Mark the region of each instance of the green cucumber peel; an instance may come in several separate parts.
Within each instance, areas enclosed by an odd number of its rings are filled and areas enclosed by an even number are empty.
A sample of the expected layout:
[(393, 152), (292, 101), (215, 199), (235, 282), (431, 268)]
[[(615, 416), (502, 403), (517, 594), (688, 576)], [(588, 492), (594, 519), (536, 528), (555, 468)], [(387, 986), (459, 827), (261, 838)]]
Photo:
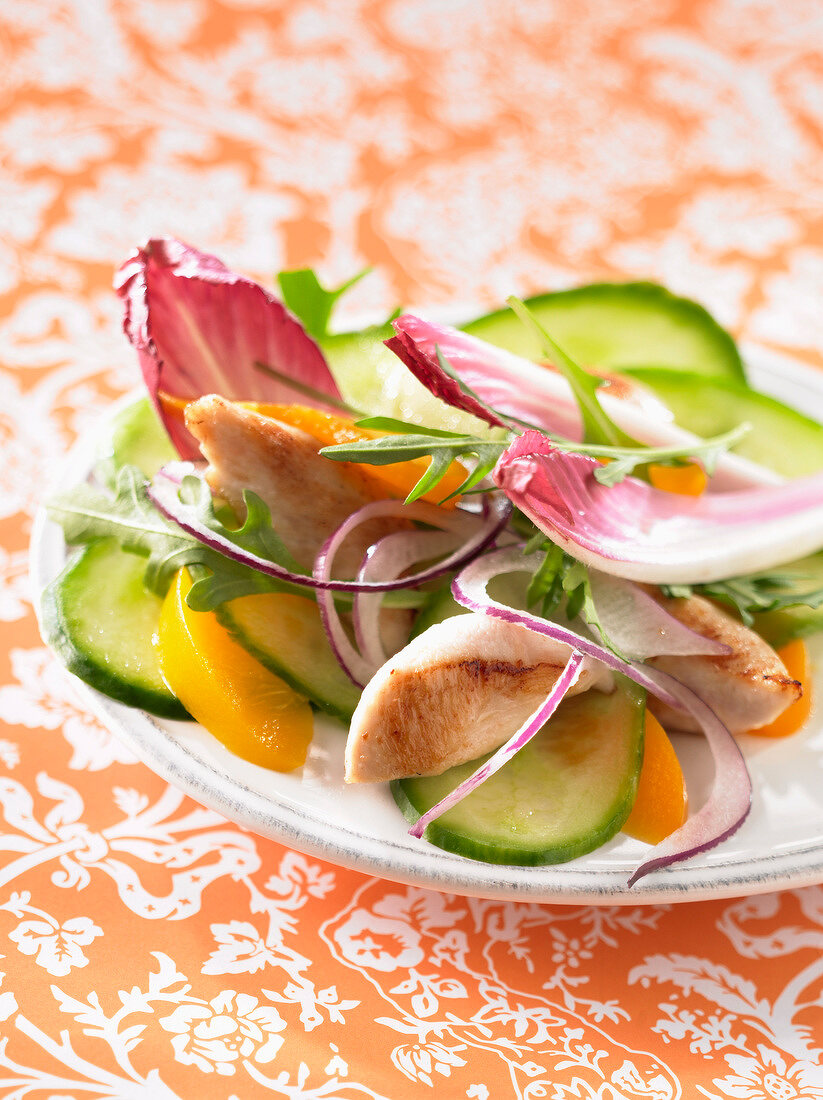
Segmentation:
[[(165, 519), (157, 510), (148, 495), (148, 482), (136, 467), (124, 466), (119, 470), (114, 495), (85, 482), (47, 503), (48, 515), (63, 527), (65, 538), (70, 545), (86, 544), (101, 538), (113, 537), (123, 549), (147, 557), (144, 582), (149, 591), (163, 597), (179, 568), (196, 565), (205, 566), (209, 571), (192, 585), (186, 601), (193, 610), (211, 610), (228, 600), (257, 592), (288, 591), (305, 595), (306, 590), (299, 586), (271, 578), (225, 556), (195, 539)], [(239, 529), (227, 528), (216, 515), (210, 494), (198, 479), (185, 479), (181, 492), (188, 495), (188, 503), (195, 503), (200, 517), (209, 527), (243, 548), (270, 558), (291, 571), (297, 571), (296, 565), (272, 527), (270, 514), (264, 503), (252, 493), (243, 493), (248, 515)]]
[(568, 382), (579, 408), (584, 428), (584, 439), (588, 443), (619, 447), (642, 448), (642, 444), (627, 434), (614, 423), (602, 407), (597, 397), (597, 391), (604, 381), (585, 370), (570, 357), (553, 339), (522, 300), (511, 295), (506, 302), (524, 324), (532, 328), (540, 340), (543, 352), (557, 366)]

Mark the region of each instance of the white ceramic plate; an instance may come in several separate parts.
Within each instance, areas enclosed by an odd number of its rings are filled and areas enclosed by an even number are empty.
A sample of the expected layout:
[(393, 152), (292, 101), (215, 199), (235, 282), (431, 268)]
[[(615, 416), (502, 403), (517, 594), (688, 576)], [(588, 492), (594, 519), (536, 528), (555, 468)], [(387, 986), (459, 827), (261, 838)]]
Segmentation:
[[(649, 848), (621, 834), (595, 852), (563, 865), (532, 868), (489, 865), (449, 854), (407, 835), (406, 824), (386, 787), (346, 786), (342, 781), (345, 729), (318, 717), (315, 738), (305, 767), (289, 776), (268, 771), (233, 756), (197, 724), (162, 721), (114, 702), (81, 684), (89, 708), (156, 773), (224, 816), (260, 834), (342, 866), (405, 883), (463, 894), (492, 898), (557, 903), (630, 904), (731, 897), (809, 884), (823, 880), (823, 716), (819, 708), (805, 730), (785, 740), (742, 738), (754, 785), (753, 810), (744, 825), (727, 843), (682, 865), (649, 875), (629, 890), (626, 881)], [(823, 420), (823, 374), (752, 348), (748, 356), (753, 384)], [(66, 557), (61, 530), (40, 514), (32, 538), (32, 577), (36, 593), (59, 571)], [(676, 740), (694, 808), (701, 804), (711, 782), (712, 766), (707, 748), (699, 737), (685, 736)], [(91, 464), (95, 441), (85, 438), (72, 451), (61, 486), (82, 480)], [(823, 642), (812, 644), (818, 690), (823, 687)]]

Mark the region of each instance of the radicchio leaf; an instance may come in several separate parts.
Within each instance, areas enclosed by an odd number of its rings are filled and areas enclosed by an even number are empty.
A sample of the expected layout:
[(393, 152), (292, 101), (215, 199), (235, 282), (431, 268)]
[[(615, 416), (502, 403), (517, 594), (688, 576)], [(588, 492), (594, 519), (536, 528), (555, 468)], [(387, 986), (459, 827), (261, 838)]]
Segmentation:
[[(503, 419), (533, 426), (577, 443), (584, 438), (580, 412), (567, 380), (547, 366), (523, 358), (452, 327), (435, 324), (407, 312), (393, 322), (397, 336), (386, 342), (427, 389), (446, 403), (469, 412), (492, 424), (500, 425)], [(684, 447), (701, 443), (697, 436), (674, 425), (672, 414), (651, 392), (625, 378), (608, 378), (597, 394), (597, 399), (620, 430), (649, 446)], [(780, 482), (777, 475), (734, 453), (719, 454), (711, 488), (723, 490)], [(478, 400), (474, 400), (443, 370), (438, 361), (438, 349), (463, 384)]]
[(517, 439), (501, 457), (492, 477), (498, 486), (554, 542), (586, 565), (613, 575), (652, 584), (697, 584), (770, 569), (823, 547), (823, 474), (816, 474), (782, 485), (738, 490), (690, 498), (662, 491), (631, 477), (611, 487), (599, 483), (593, 475), (599, 464), (591, 457), (560, 451), (540, 432), (529, 431)]
[(185, 401), (215, 392), (228, 399), (284, 403), (295, 401), (295, 390), (260, 371), (255, 364), (262, 363), (331, 399), (328, 405), (301, 396), (302, 401), (331, 410), (342, 398), (319, 347), (287, 309), (260, 285), (227, 269), (220, 260), (172, 238), (153, 239), (130, 255), (117, 273), (114, 285), (124, 305), (124, 332), (137, 352), (147, 389), (173, 443), (183, 459), (199, 458), (198, 443), (185, 427), (180, 410), (160, 401), (160, 393)]
[(469, 413), (494, 426), (504, 426), (504, 422), (491, 410), (463, 390), (455, 380), (447, 374), (438, 360), (436, 347), (425, 349), (416, 343), (412, 335), (404, 330), (404, 325), (409, 324), (413, 329), (418, 319), (405, 314), (393, 322), (397, 335), (384, 342), (386, 346), (395, 353), (421, 383), (435, 396), (449, 405)]
[[(403, 314), (392, 323), (398, 336), (385, 342), (404, 362), (424, 386), (446, 403), (465, 410), (499, 427), (504, 422), (498, 417), (493, 419), (485, 405), (514, 420), (525, 421), (573, 440), (582, 439), (580, 415), (567, 382), (558, 374), (452, 327), (432, 323), (411, 314)], [(479, 402), (466, 397), (456, 382), (441, 369), (437, 357), (438, 348), (458, 376), (479, 398)], [(657, 414), (666, 416), (660, 405)]]

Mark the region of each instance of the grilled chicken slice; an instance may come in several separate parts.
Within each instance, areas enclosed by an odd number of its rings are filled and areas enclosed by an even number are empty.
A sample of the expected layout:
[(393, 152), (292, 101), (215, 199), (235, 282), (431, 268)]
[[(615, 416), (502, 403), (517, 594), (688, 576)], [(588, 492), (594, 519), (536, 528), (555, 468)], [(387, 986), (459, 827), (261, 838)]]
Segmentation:
[[(699, 596), (692, 596), (686, 599), (667, 599), (655, 596), (667, 611), (699, 634), (723, 642), (731, 648), (727, 655), (663, 656), (649, 659), (647, 663), (672, 675), (699, 695), (733, 733), (741, 733), (769, 724), (803, 693), (801, 685), (790, 677), (775, 651), (755, 633), (711, 602)], [(649, 695), (648, 706), (666, 729), (695, 731), (699, 728), (690, 716), (668, 707)]]
[[(209, 466), (206, 476), (212, 490), (225, 498), (242, 515), (244, 489), (251, 489), (265, 501), (276, 520), (276, 528), (293, 557), (305, 568), (310, 568), (324, 541), (354, 512), (374, 498), (374, 492), (355, 466), (339, 464), (319, 456), (319, 442), (302, 431), (214, 395), (207, 395), (188, 405), (185, 416), (186, 427), (196, 437)], [(335, 560), (335, 576), (353, 576), (370, 544), (404, 524), (400, 519), (381, 519), (362, 524), (343, 545)]]
[[(351, 723), (346, 752), (345, 778), (347, 782), (384, 782), (408, 776), (440, 774), (448, 768), (473, 759), (505, 742), (532, 714), (549, 693), (571, 655), (570, 647), (539, 635), (524, 628), (486, 615), (458, 615), (428, 629), (387, 662), (365, 688)], [(605, 666), (586, 660), (570, 695), (595, 687), (611, 691), (612, 678)]]

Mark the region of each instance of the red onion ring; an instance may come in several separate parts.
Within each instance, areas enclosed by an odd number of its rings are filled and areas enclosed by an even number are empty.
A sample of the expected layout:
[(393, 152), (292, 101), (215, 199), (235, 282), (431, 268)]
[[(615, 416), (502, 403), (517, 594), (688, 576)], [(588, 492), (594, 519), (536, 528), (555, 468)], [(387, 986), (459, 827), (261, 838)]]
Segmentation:
[(455, 578), (450, 589), (457, 602), (473, 611), (498, 617), (508, 622), (518, 623), (538, 633), (567, 644), (573, 649), (600, 661), (612, 670), (622, 673), (676, 709), (683, 709), (678, 698), (661, 688), (662, 694), (655, 690), (650, 670), (641, 665), (626, 662), (605, 647), (566, 627), (527, 612), (517, 610), (493, 600), (487, 593), (487, 586), (494, 577), (500, 574), (521, 571), (532, 571), (531, 565), (538, 564), (522, 554), (522, 545), (494, 551), (469, 563)]
[(292, 572), (277, 564), (242, 548), (205, 525), (198, 516), (195, 508), (182, 502), (179, 497), (179, 488), (184, 476), (203, 476), (191, 463), (171, 463), (162, 468), (149, 485), (148, 495), (161, 514), (193, 537), (233, 560), (281, 580), (315, 589), (351, 592), (383, 592), (419, 586), (459, 567), (490, 544), (505, 525), (511, 512), (511, 505), (502, 494), (493, 494), (487, 512), (481, 517), (462, 509), (447, 510), (419, 501), (407, 506), (398, 500), (382, 500), (369, 503), (348, 518), (329, 539), (341, 541), (352, 530), (367, 519), (392, 515), (463, 533), (474, 532), (453, 555), (410, 576), (384, 581), (363, 582), (356, 580), (319, 579), (317, 567), (312, 575)]
[(752, 784), (742, 753), (733, 736), (712, 710), (689, 688), (668, 674), (653, 668), (650, 672), (655, 685), (654, 693), (661, 699), (661, 691), (668, 691), (680, 700), (681, 709), (689, 711), (701, 726), (712, 753), (715, 769), (714, 779), (707, 802), (678, 829), (653, 848), (651, 854), (633, 873), (628, 882), (629, 887), (649, 873), (713, 848), (736, 832), (748, 815), (751, 808)]
[[(335, 555), (347, 537), (361, 524), (377, 517), (394, 516), (428, 523), (441, 530), (396, 532), (386, 538), (403, 536), (416, 549), (423, 540), (418, 537), (425, 534), (431, 539), (445, 532), (453, 538), (460, 537), (477, 517), (465, 512), (447, 511), (421, 501), (406, 506), (397, 501), (374, 501), (364, 506), (347, 518), (325, 542), (315, 561), (314, 574), (317, 600), (323, 624), (333, 651), (341, 666), (355, 685), (362, 688), (386, 659), (378, 640), (369, 636), (369, 655), (359, 652), (349, 639), (334, 603), (330, 581)], [(468, 542), (462, 542), (458, 549), (435, 565), (413, 576), (429, 579), (465, 561), (467, 556), (477, 553), (495, 537), (508, 518), (510, 510), (504, 498), (487, 507), (482, 523)], [(379, 583), (358, 580), (353, 591), (380, 594), (393, 588), (411, 587), (409, 577)], [(428, 541), (421, 555), (429, 558), (434, 547)], [(417, 553), (413, 560), (420, 560), (421, 553)]]
[(609, 651), (565, 627), (503, 605), (491, 599), (486, 590), (491, 579), (500, 573), (528, 569), (527, 560), (518, 549), (506, 548), (491, 553), (470, 563), (453, 581), (452, 590), (455, 600), (473, 611), (498, 617), (505, 621), (519, 623), (536, 632), (571, 645), (575, 650), (600, 660), (609, 667), (625, 675), (668, 704), (692, 714), (704, 732), (715, 763), (715, 775), (709, 798), (704, 806), (678, 830), (652, 849), (651, 855), (632, 874), (629, 885), (651, 872), (715, 847), (734, 833), (745, 820), (751, 805), (752, 785), (742, 754), (730, 732), (709, 707), (692, 691), (670, 675), (634, 662), (625, 662)]
[[(357, 575), (358, 581), (369, 582), (378, 577), (383, 581), (399, 577), (416, 562), (435, 559), (454, 550), (456, 535), (451, 532), (425, 531), (397, 532), (386, 536), (369, 549)], [(352, 618), (356, 643), (364, 657), (379, 666), (389, 658), (380, 636), (379, 619), (384, 593), (360, 591), (354, 595)]]
[(410, 835), (421, 838), (427, 826), (458, 803), (498, 770), (537, 734), (553, 714), (568, 691), (578, 679), (584, 658), (581, 653), (573, 652), (550, 693), (525, 723), (479, 767), (440, 801), (423, 814), (408, 831)]

